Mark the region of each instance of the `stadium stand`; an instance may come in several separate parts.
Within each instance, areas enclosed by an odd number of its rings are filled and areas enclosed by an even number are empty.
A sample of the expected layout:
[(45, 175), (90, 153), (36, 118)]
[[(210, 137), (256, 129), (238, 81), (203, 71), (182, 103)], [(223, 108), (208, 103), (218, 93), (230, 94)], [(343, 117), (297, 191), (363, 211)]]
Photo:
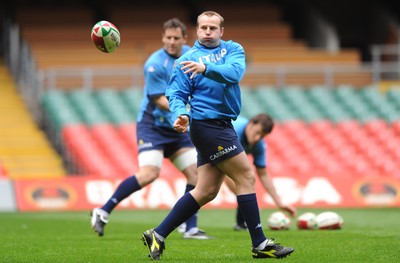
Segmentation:
[[(400, 102), (388, 99), (389, 95), (396, 92), (391, 90), (383, 93), (373, 87), (357, 88), (346, 86), (335, 89), (316, 87), (312, 88), (296, 86), (278, 89), (268, 86), (261, 86), (257, 88), (243, 88), (244, 116), (249, 117), (260, 112), (268, 112), (276, 119), (277, 125), (272, 134), (266, 138), (269, 146), (269, 161), (271, 172), (280, 174), (285, 173), (305, 174), (320, 173), (328, 174), (349, 173), (359, 176), (366, 174), (389, 174), (400, 170), (400, 151), (397, 146), (400, 138)], [(81, 172), (107, 176), (114, 174), (124, 175), (137, 168), (137, 146), (135, 138), (135, 124), (131, 114), (137, 111), (139, 104), (134, 102), (138, 97), (133, 89), (125, 90), (69, 91), (60, 93), (66, 100), (74, 98), (75, 103), (69, 103), (66, 112), (74, 112), (73, 115), (83, 111), (80, 125), (73, 121), (69, 124), (65, 121), (62, 131), (68, 152), (81, 168)], [(389, 107), (395, 110), (396, 115), (384, 115), (380, 113), (382, 107)], [(371, 93), (378, 98), (373, 107), (365, 95)], [(349, 107), (349, 97), (359, 109), (351, 111)], [(101, 162), (104, 167), (100, 169), (92, 163)], [(168, 162), (166, 170), (173, 169)], [(365, 114), (361, 109), (368, 109)], [(55, 113), (45, 112), (50, 116)], [(95, 117), (102, 113), (102, 118)]]
[[(355, 49), (340, 49), (334, 52), (309, 47), (304, 39), (294, 39), (292, 27), (283, 20), (282, 10), (270, 2), (251, 0), (244, 3), (232, 2), (228, 6), (220, 2), (204, 0), (200, 2), (190, 1), (195, 7), (182, 6), (182, 1), (175, 1), (172, 9), (167, 5), (161, 5), (156, 9), (141, 0), (134, 7), (118, 5), (119, 0), (109, 8), (110, 12), (105, 16), (116, 24), (122, 33), (122, 45), (114, 54), (104, 54), (95, 49), (89, 38), (90, 30), (99, 17), (97, 11), (79, 6), (67, 8), (49, 8), (45, 13), (41, 8), (17, 9), (17, 17), (22, 35), (29, 44), (37, 62), (38, 69), (48, 70), (63, 67), (86, 67), (100, 72), (104, 66), (127, 67), (136, 66), (140, 67), (150, 52), (160, 48), (160, 25), (167, 18), (176, 16), (189, 24), (189, 45), (195, 40), (192, 24), (199, 11), (210, 9), (219, 11), (226, 19), (224, 38), (237, 40), (244, 46), (248, 60), (248, 66), (265, 65), (265, 72), (256, 75), (246, 74), (242, 84), (243, 115), (249, 117), (260, 112), (269, 112), (277, 122), (276, 128), (266, 140), (269, 146), (269, 168), (272, 174), (328, 174), (349, 173), (355, 176), (392, 174), (400, 171), (400, 132), (400, 88), (389, 87), (384, 90), (371, 86), (372, 78), (369, 72), (348, 73), (346, 69), (361, 67), (360, 53)], [(87, 90), (83, 81), (67, 76), (56, 85), (64, 90), (49, 89), (44, 92), (42, 105), (53, 139), (59, 142), (64, 158), (73, 166), (67, 167), (69, 174), (87, 174), (103, 176), (128, 175), (137, 168), (137, 146), (135, 138), (135, 122), (143, 93), (141, 86), (126, 89), (129, 80), (121, 76), (109, 77), (104, 71), (104, 78), (93, 80), (95, 86), (103, 89)], [(296, 66), (300, 68), (317, 65), (322, 68), (337, 65), (343, 66), (343, 71), (332, 79), (333, 83), (344, 83), (328, 87), (314, 84), (323, 83), (324, 73), (288, 74), (285, 85), (278, 87), (270, 83), (276, 83), (277, 73), (266, 69), (277, 65)], [(166, 161), (165, 171), (173, 171), (172, 165)]]
[[(251, 5), (232, 1), (228, 6), (224, 2), (218, 3), (207, 1), (196, 3), (196, 7), (190, 8), (185, 2), (163, 3), (156, 9), (151, 5), (142, 2), (135, 5), (122, 4), (117, 2), (107, 8), (108, 12), (104, 16), (118, 26), (122, 36), (121, 46), (112, 55), (99, 53), (93, 46), (90, 40), (90, 30), (97, 18), (95, 10), (80, 6), (70, 7), (48, 7), (48, 12), (43, 12), (42, 8), (18, 8), (16, 18), (21, 27), (22, 36), (26, 39), (30, 46), (40, 69), (47, 69), (63, 67), (84, 66), (94, 68), (109, 65), (125, 67), (142, 64), (149, 54), (160, 47), (161, 31), (161, 24), (170, 17), (178, 17), (188, 24), (188, 44), (192, 44), (195, 38), (193, 10), (205, 10), (209, 9), (220, 11), (226, 19), (224, 39), (233, 39), (242, 44), (245, 49), (249, 65), (256, 65), (260, 64), (269, 66), (284, 65), (344, 65), (355, 68), (360, 67), (360, 55), (356, 49), (345, 49), (332, 52), (321, 49), (309, 48), (303, 39), (294, 39), (291, 26), (283, 21), (282, 13), (278, 6), (270, 2), (258, 1), (251, 1)], [(371, 83), (371, 75), (367, 72), (347, 73), (342, 71), (335, 76), (335, 83), (346, 83), (359, 86)], [(314, 83), (323, 83), (325, 73), (311, 73), (307, 75), (288, 74), (287, 84), (296, 83), (306, 85)], [(262, 75), (247, 74), (243, 80), (243, 84), (251, 86), (267, 83), (275, 83), (275, 73), (267, 72)], [(63, 87), (78, 87), (83, 84), (70, 79), (59, 85)], [(129, 80), (119, 77), (110, 78), (106, 86), (119, 83), (124, 83)], [(74, 22), (70, 24), (71, 16)]]
[(0, 159), (2, 170), (5, 170), (10, 178), (49, 178), (62, 177), (66, 175), (66, 171), (64, 170), (62, 160), (58, 154), (52, 147), (43, 131), (38, 128), (28, 110), (17, 90), (8, 70), (2, 64), (0, 67), (0, 87), (1, 91), (0, 102), (0, 110), (2, 113), (0, 116)]
[(115, 168), (112, 166), (111, 162), (107, 159), (102, 151), (100, 151), (99, 147), (90, 132), (89, 128), (82, 124), (78, 125), (68, 125), (62, 129), (62, 134), (61, 136), (65, 151), (64, 155), (66, 155), (69, 161), (74, 164), (69, 169), (70, 174), (93, 175), (108, 177), (113, 176)]
[[(128, 94), (135, 95), (132, 91), (126, 90), (118, 92), (111, 89), (104, 89), (94, 92), (81, 89), (69, 91), (49, 90), (44, 96), (42, 103), (46, 118), (49, 124), (49, 128), (55, 133), (52, 137), (56, 140), (64, 142), (59, 146), (64, 151), (63, 156), (73, 164), (69, 169), (71, 174), (93, 174), (103, 176), (114, 176), (119, 174), (124, 175), (128, 174), (137, 169), (136, 151), (137, 149), (135, 134), (134, 115), (130, 113), (132, 109), (130, 97), (124, 100)], [(101, 162), (100, 166), (95, 165), (99, 162)]]
[(97, 92), (94, 95), (97, 102), (113, 124), (120, 124), (133, 123), (135, 115), (131, 114), (128, 108), (129, 107), (125, 107), (124, 102), (121, 95), (119, 97), (119, 93), (112, 89), (102, 89)]
[[(338, 65), (359, 68), (361, 63), (361, 58), (357, 49), (341, 49), (335, 52), (314, 48), (310, 48), (303, 39), (295, 39), (293, 35), (293, 30), (289, 24), (284, 21), (282, 11), (277, 4), (266, 1), (259, 1), (233, 2), (228, 5), (224, 2), (206, 1), (202, 1), (198, 4), (201, 10), (215, 10), (224, 16), (226, 29), (224, 33), (224, 39), (232, 39), (242, 44), (245, 50), (249, 65), (256, 64), (261, 64), (265, 66), (273, 66), (280, 65), (299, 66), (303, 67), (307, 65)], [(347, 83), (359, 86), (371, 83), (371, 75), (366, 72), (351, 73), (341, 72), (335, 76), (335, 83)], [(324, 73), (310, 73), (307, 75), (288, 74), (287, 84), (297, 84), (308, 85), (318, 83), (323, 83)], [(262, 75), (247, 74), (244, 78), (243, 83), (250, 86), (259, 85), (265, 83), (275, 83), (275, 72), (271, 73), (266, 72)]]

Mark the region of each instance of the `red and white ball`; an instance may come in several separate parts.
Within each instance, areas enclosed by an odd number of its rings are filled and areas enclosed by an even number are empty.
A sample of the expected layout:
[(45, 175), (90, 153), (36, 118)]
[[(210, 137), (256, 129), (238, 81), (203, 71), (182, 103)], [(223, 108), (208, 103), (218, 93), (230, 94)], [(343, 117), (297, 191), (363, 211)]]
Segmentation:
[(339, 229), (341, 228), (343, 223), (343, 219), (340, 215), (335, 212), (330, 211), (326, 211), (321, 213), (316, 216), (316, 222), (318, 226), (318, 229)]
[(302, 214), (297, 218), (297, 225), (298, 229), (316, 229), (318, 226), (316, 220), (316, 214), (311, 212), (307, 212)]
[(120, 45), (121, 41), (120, 33), (116, 26), (110, 22), (106, 21), (98, 21), (93, 27), (91, 31), (91, 38), (97, 49), (103, 52), (107, 53), (111, 53), (115, 51)]
[(267, 222), (268, 227), (272, 230), (285, 230), (289, 229), (291, 225), (291, 221), (289, 217), (284, 213), (280, 211), (279, 211), (271, 214), (268, 219)]

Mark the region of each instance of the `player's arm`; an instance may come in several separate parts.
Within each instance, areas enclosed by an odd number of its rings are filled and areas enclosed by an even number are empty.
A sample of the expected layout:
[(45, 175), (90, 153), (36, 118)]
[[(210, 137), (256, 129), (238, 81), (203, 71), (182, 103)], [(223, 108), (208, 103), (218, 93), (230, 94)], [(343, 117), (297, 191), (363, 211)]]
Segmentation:
[(158, 108), (162, 110), (169, 111), (169, 108), (168, 101), (166, 97), (167, 96), (161, 95), (163, 96), (159, 96), (155, 98), (154, 97), (154, 102)]
[(206, 69), (204, 73), (203, 72), (204, 76), (220, 83), (233, 84), (239, 83), (243, 77), (245, 72), (246, 66), (246, 60), (244, 51), (243, 47), (236, 43), (231, 45), (228, 54), (224, 58), (226, 62), (222, 64), (206, 63)]
[(162, 110), (169, 111), (168, 101), (165, 95), (166, 89), (168, 82), (166, 78), (165, 71), (162, 66), (158, 63), (146, 63), (145, 68), (145, 79), (147, 94), (146, 94), (151, 101), (156, 104), (157, 107)]
[(169, 108), (172, 113), (172, 117), (171, 118), (174, 123), (174, 129), (179, 128), (178, 132), (183, 132), (187, 130), (187, 127), (190, 122), (190, 114), (187, 110), (186, 106), (189, 100), (190, 95), (191, 83), (188, 77), (177, 67), (175, 67), (172, 72), (165, 95), (168, 98)]
[(256, 170), (260, 180), (265, 189), (271, 197), (276, 205), (278, 207), (283, 210), (287, 212), (292, 216), (296, 216), (296, 208), (292, 207), (293, 206), (283, 204), (280, 197), (279, 196), (268, 173), (266, 168), (257, 167)]

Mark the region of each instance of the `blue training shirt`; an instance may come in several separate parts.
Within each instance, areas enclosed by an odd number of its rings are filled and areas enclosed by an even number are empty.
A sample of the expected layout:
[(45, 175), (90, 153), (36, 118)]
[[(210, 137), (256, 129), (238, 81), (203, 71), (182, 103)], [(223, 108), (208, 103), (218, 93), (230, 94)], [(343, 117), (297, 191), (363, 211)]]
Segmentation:
[[(144, 95), (141, 104), (140, 111), (138, 115), (137, 122), (147, 123), (172, 129), (173, 123), (171, 120), (171, 112), (159, 109), (152, 99), (165, 94), (174, 64), (177, 58), (170, 55), (162, 48), (149, 55), (151, 56), (146, 61), (144, 65)], [(182, 48), (182, 55), (191, 48), (185, 44)]]
[(239, 116), (236, 120), (232, 122), (232, 123), (237, 134), (240, 142), (244, 149), (246, 153), (246, 154), (250, 154), (253, 156), (254, 162), (253, 162), (256, 167), (261, 168), (265, 168), (267, 164), (267, 160), (266, 155), (267, 146), (264, 140), (261, 140), (251, 148), (250, 149), (249, 144), (245, 135), (245, 129), (249, 121), (249, 120), (243, 117)]
[[(178, 116), (187, 114), (191, 119), (199, 120), (212, 119), (236, 119), (240, 112), (241, 108), (240, 88), (239, 83), (244, 75), (246, 67), (244, 50), (242, 46), (236, 42), (221, 40), (220, 45), (214, 48), (208, 48), (202, 45), (197, 40), (192, 48), (177, 60), (176, 66), (173, 70), (166, 94), (169, 99), (169, 106), (172, 113), (172, 120), (175, 121)], [(182, 61), (194, 61), (206, 64), (206, 71), (204, 75), (196, 75), (193, 79), (189, 79), (191, 74), (184, 74), (179, 63)], [(190, 106), (190, 114), (187, 110), (187, 102)]]

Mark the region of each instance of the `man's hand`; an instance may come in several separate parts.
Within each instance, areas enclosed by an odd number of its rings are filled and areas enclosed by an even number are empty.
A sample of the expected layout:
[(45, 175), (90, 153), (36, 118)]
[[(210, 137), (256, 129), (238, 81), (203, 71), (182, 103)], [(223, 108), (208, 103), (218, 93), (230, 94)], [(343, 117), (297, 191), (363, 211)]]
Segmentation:
[(280, 210), (281, 208), (282, 210), (287, 212), (291, 217), (295, 217), (297, 212), (296, 208), (293, 207), (289, 205), (283, 205), (279, 206)]
[(206, 66), (204, 64), (192, 61), (184, 61), (180, 63), (182, 65), (181, 70), (183, 70), (185, 75), (186, 74), (193, 73), (190, 75), (190, 79), (193, 79), (196, 74), (201, 74), (206, 70)]
[(189, 124), (189, 117), (186, 115), (180, 115), (175, 121), (173, 125), (174, 128), (177, 132), (182, 133), (186, 132), (188, 128)]

